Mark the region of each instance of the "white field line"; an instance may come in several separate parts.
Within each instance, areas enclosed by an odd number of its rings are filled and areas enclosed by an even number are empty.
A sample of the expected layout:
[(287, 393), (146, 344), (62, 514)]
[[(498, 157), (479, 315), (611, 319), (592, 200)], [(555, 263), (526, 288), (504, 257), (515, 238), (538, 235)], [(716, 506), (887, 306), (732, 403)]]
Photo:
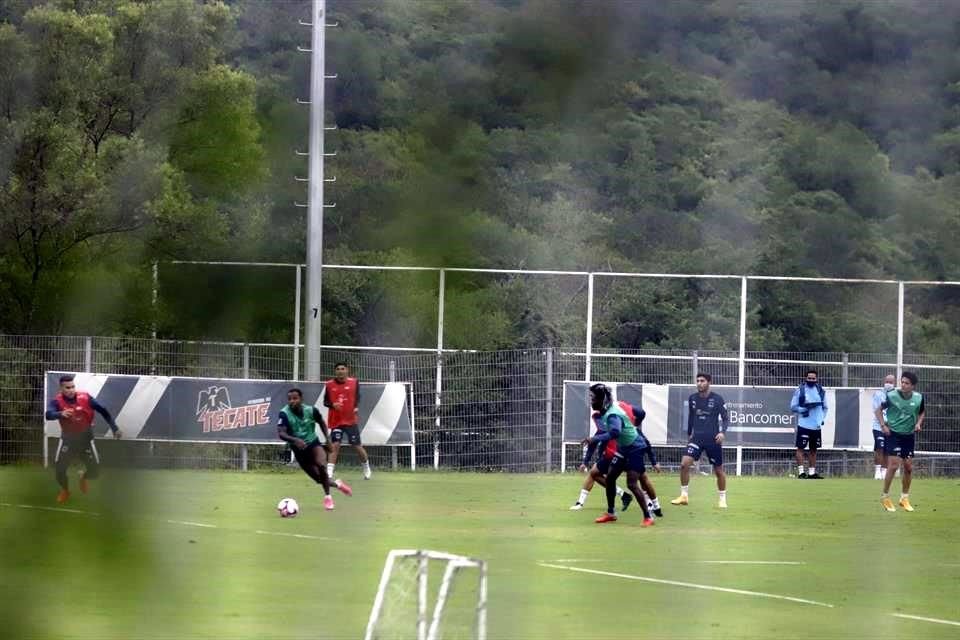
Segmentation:
[(258, 530), (254, 533), (262, 535), (269, 535), (291, 537), (305, 539), (320, 540), (333, 541), (338, 539), (336, 538), (316, 536), (305, 534), (301, 534), (281, 532), (277, 532), (261, 530)]
[(177, 524), (181, 525), (198, 527), (207, 528), (218, 528), (217, 525), (201, 523), (187, 521), (169, 520), (164, 521), (170, 524)]
[(703, 590), (728, 593), (788, 601), (804, 604), (833, 608), (834, 605), (817, 601), (775, 594), (692, 583), (661, 579), (611, 572), (561, 565), (538, 563), (540, 566), (577, 572), (614, 577), (631, 580)]
[(960, 622), (919, 616), (904, 614), (892, 613), (891, 615), (895, 617), (913, 620), (942, 624), (957, 626), (960, 626)]
[[(80, 514), (94, 516), (99, 516), (99, 513), (60, 507), (51, 507), (31, 505), (21, 504), (17, 504), (16, 507), (20, 508), (51, 511)], [(6, 506), (15, 506), (13, 505), (5, 505)]]
[(746, 565), (805, 565), (807, 562), (799, 561), (774, 561), (752, 560), (701, 560), (697, 563), (710, 564), (723, 564)]
[(542, 561), (545, 562), (552, 562), (569, 563), (592, 562), (600, 562), (605, 559), (597, 559), (575, 558), (565, 558), (563, 559), (557, 559), (550, 561)]

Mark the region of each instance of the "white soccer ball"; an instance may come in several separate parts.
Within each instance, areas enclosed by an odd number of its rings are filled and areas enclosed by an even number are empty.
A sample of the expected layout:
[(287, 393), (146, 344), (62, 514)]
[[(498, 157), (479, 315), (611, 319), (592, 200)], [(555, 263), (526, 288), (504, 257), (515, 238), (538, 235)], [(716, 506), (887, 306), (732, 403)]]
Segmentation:
[(281, 516), (285, 518), (296, 516), (299, 512), (299, 506), (296, 500), (292, 498), (284, 498), (277, 504), (277, 509)]

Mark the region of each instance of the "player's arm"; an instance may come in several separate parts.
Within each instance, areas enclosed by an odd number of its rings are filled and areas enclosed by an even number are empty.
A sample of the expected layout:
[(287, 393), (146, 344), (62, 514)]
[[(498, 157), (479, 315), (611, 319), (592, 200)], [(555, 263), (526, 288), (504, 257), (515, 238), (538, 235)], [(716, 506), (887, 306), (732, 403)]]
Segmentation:
[(802, 413), (806, 412), (806, 409), (800, 406), (800, 397), (801, 389), (797, 388), (792, 396), (790, 406), (790, 410), (795, 413)]
[(354, 411), (355, 415), (359, 415), (359, 407), (361, 394), (359, 381), (358, 381), (355, 388), (354, 407)]
[(651, 445), (648, 440), (648, 446), (645, 450), (645, 454), (649, 460), (651, 466), (654, 467), (657, 472), (661, 471), (660, 470), (659, 464), (655, 453), (652, 444)]
[(292, 435), (290, 428), (289, 422), (286, 415), (281, 412), (278, 419), (277, 430), (278, 438), (299, 449), (302, 449), (307, 445), (303, 440)]
[(590, 439), (591, 443), (594, 443), (598, 445), (618, 438), (623, 428), (623, 423), (620, 417), (616, 415), (612, 415), (607, 418), (606, 429), (596, 434)]
[(70, 417), (64, 415), (59, 409), (59, 407), (55, 399), (51, 399), (48, 403), (45, 413), (45, 420), (58, 420), (64, 417)]
[(324, 442), (323, 446), (325, 450), (329, 448), (330, 438), (328, 428), (321, 414), (317, 408), (313, 406), (313, 416), (315, 421), (319, 427), (324, 437)]
[(925, 407), (924, 405), (925, 399), (921, 399), (921, 401), (919, 409), (917, 422), (915, 427), (915, 431), (918, 432), (922, 430), (922, 425), (924, 421), (925, 415)]
[(691, 407), (691, 403), (695, 404), (695, 398), (696, 394), (694, 394), (689, 397), (687, 401), (688, 411), (688, 440), (692, 438), (694, 430), (696, 418), (695, 411)]
[(886, 435), (890, 435), (890, 430), (885, 420), (883, 410), (889, 407), (889, 400), (884, 400), (874, 411), (874, 415), (876, 416), (877, 420), (881, 427), (881, 431)]
[(715, 438), (715, 439), (719, 445), (724, 441), (726, 433), (729, 427), (729, 414), (725, 402), (722, 398), (718, 397), (720, 407), (718, 412), (719, 416), (719, 431)]
[(91, 396), (90, 401), (91, 407), (103, 417), (108, 424), (115, 438), (121, 438), (121, 433), (113, 418), (107, 409), (97, 402), (97, 400)]

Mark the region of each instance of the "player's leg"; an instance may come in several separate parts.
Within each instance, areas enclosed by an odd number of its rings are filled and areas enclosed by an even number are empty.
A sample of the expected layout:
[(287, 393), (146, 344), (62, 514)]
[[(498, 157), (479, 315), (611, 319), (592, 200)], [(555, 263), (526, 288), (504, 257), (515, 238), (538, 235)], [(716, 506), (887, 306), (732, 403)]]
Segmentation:
[(83, 455), (84, 459), (84, 468), (80, 476), (79, 486), (82, 493), (87, 493), (89, 489), (88, 481), (93, 480), (99, 477), (100, 465), (100, 459), (99, 454), (91, 432), (87, 447), (84, 451)]
[(633, 449), (628, 455), (627, 460), (627, 487), (636, 499), (643, 513), (643, 526), (651, 526), (653, 522), (639, 483), (640, 476), (645, 473), (644, 456), (644, 449)]
[(889, 496), (889, 491), (900, 463), (900, 455), (901, 449), (898, 442), (898, 435), (892, 432), (886, 436), (885, 442), (887, 458), (887, 467), (883, 482), (883, 489), (881, 498), (881, 502), (885, 510), (891, 512), (895, 511), (895, 507)]
[(610, 522), (617, 520), (615, 513), (616, 483), (618, 478), (625, 469), (625, 460), (618, 452), (609, 463), (605, 479), (605, 485), (607, 501), (607, 512), (595, 520), (599, 523)]
[(882, 432), (875, 430), (872, 432), (874, 440), (874, 454), (875, 472), (874, 479), (882, 481), (886, 467), (886, 458), (884, 436)]
[(816, 466), (817, 452), (822, 444), (822, 429), (816, 429), (811, 432), (809, 440), (809, 462), (807, 474), (808, 479), (823, 479), (823, 476), (816, 472)]
[(372, 473), (367, 452), (363, 446), (361, 441), (359, 427), (356, 425), (347, 428), (349, 438), (349, 442), (356, 450), (360, 459), (362, 467), (362, 474), (364, 479), (370, 479)]
[(671, 504), (678, 505), (688, 505), (688, 497), (690, 469), (695, 459), (699, 459), (701, 451), (699, 445), (692, 442), (688, 444), (685, 454), (682, 458), (680, 473), (681, 495), (670, 502)]
[(56, 480), (60, 487), (60, 491), (57, 497), (57, 502), (64, 503), (69, 497), (69, 482), (67, 472), (73, 455), (71, 443), (67, 438), (61, 437), (55, 457), (55, 474)]
[(912, 470), (913, 452), (915, 436), (911, 434), (908, 436), (904, 436), (901, 440), (901, 483), (902, 489), (899, 504), (905, 511), (912, 511), (914, 510), (909, 500), (909, 494), (912, 481)]
[(330, 451), (327, 464), (326, 466), (327, 474), (331, 479), (335, 477), (335, 466), (338, 459), (344, 433), (342, 428), (330, 429)]
[(657, 517), (664, 517), (655, 488), (647, 473), (640, 474), (639, 480), (641, 488), (645, 495), (646, 500), (643, 502), (647, 503), (648, 509), (652, 511)]
[(568, 510), (582, 510), (587, 498), (595, 483), (594, 473), (596, 470), (596, 465), (592, 465), (585, 478), (580, 491), (578, 499), (575, 502)]
[(809, 439), (809, 434), (806, 429), (802, 427), (798, 427), (797, 429), (795, 441), (796, 452), (797, 474), (798, 479), (805, 479), (808, 477), (804, 467), (804, 450), (808, 447)]

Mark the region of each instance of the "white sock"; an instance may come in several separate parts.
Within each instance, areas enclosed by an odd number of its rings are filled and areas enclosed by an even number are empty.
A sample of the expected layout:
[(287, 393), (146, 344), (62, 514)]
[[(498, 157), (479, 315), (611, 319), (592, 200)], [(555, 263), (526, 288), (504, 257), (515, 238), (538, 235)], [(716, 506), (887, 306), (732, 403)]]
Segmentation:
[(884, 492), (883, 494), (882, 492), (881, 498), (884, 499), (889, 498), (889, 493)]
[(804, 469), (803, 465), (798, 465), (798, 475), (800, 475), (804, 473)]
[(815, 467), (811, 466), (808, 471), (808, 475), (815, 475), (816, 471), (815, 472)]
[(717, 493), (719, 493), (719, 498), (725, 500), (726, 496), (726, 490), (721, 490)]
[(616, 486), (616, 494), (618, 497), (623, 495), (624, 494), (624, 490), (619, 486)]
[(681, 496), (686, 497), (688, 497), (688, 491), (689, 485), (684, 486), (683, 484), (681, 487)]
[(327, 463), (327, 474), (329, 478), (333, 478), (334, 476), (335, 464), (333, 463)]
[(370, 465), (369, 460), (366, 461), (362, 463), (363, 468), (368, 469), (370, 468)]
[(586, 502), (589, 495), (589, 491), (585, 489), (581, 489), (580, 494), (578, 501), (578, 503), (582, 505)]
[(899, 499), (903, 500), (908, 499), (909, 495), (908, 493), (901, 493), (901, 498)]
[(660, 507), (659, 498), (655, 498), (651, 501), (654, 508), (655, 509), (659, 509)]
[(879, 476), (881, 474), (882, 466), (880, 465), (875, 465), (875, 474)]

